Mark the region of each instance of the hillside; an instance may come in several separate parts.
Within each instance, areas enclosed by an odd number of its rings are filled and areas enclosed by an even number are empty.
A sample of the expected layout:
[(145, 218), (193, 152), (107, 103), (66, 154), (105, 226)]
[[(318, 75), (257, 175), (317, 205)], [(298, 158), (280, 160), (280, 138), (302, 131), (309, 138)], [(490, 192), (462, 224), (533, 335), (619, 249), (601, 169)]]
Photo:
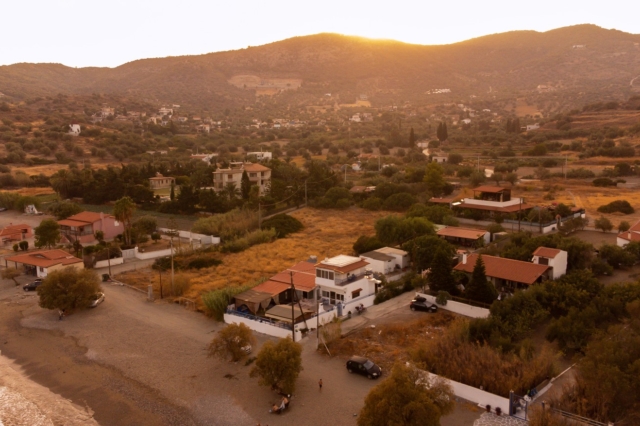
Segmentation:
[(246, 105), (254, 102), (256, 94), (285, 92), (277, 98), (284, 102), (309, 102), (328, 92), (339, 96), (339, 103), (352, 103), (357, 95), (366, 94), (374, 106), (401, 100), (442, 102), (442, 95), (426, 95), (428, 90), (450, 88), (454, 100), (472, 95), (478, 96), (534, 91), (541, 84), (555, 91), (595, 94), (595, 99), (622, 98), (632, 91), (630, 81), (640, 73), (640, 36), (590, 25), (580, 25), (545, 32), (519, 31), (486, 36), (451, 45), (427, 46), (326, 34), (293, 38), (257, 47), (200, 55), (137, 60), (115, 68), (72, 68), (57, 64), (18, 64), (0, 67), (0, 92), (11, 98), (23, 99), (42, 95), (100, 93), (135, 96), (142, 100), (218, 108)]

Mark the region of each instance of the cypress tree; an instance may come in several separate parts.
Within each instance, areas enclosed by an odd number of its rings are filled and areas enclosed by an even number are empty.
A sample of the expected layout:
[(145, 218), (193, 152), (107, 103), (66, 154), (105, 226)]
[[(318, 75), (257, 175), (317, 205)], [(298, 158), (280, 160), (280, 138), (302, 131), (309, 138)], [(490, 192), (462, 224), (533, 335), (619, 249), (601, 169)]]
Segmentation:
[(442, 141), (446, 141), (448, 138), (448, 132), (446, 123), (443, 123), (443, 137)]
[(512, 131), (512, 122), (510, 118), (508, 118), (506, 123), (505, 130), (507, 133), (511, 133)]
[(241, 183), (241, 195), (244, 200), (248, 200), (250, 192), (251, 188), (251, 181), (250, 181), (247, 173), (245, 169), (242, 174)]
[(175, 197), (175, 185), (174, 181), (171, 182), (170, 193), (170, 200), (173, 201), (174, 201)]
[(430, 289), (435, 292), (442, 291), (446, 291), (453, 295), (457, 294), (457, 289), (455, 285), (455, 281), (452, 274), (452, 255), (450, 251), (442, 247), (438, 247), (434, 255), (431, 265), (428, 280)]
[(416, 139), (413, 127), (410, 128), (409, 141), (409, 145), (412, 149), (415, 145)]
[(465, 291), (465, 295), (469, 298), (478, 301), (490, 304), (497, 298), (497, 292), (492, 283), (487, 280), (485, 266), (481, 256), (479, 254), (473, 270), (471, 279)]

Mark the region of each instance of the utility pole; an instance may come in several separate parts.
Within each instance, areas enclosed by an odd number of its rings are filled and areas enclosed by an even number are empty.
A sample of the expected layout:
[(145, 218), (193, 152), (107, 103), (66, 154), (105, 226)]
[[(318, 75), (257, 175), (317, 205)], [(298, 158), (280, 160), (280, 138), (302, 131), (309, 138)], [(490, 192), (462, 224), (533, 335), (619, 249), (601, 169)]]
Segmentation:
[(174, 265), (173, 246), (173, 236), (172, 234), (170, 242), (171, 254), (171, 293), (173, 297), (174, 295)]
[(320, 315), (319, 308), (320, 304), (319, 303), (320, 301), (321, 291), (318, 287), (318, 289), (316, 289), (316, 301), (317, 309), (316, 314), (317, 322), (316, 326), (317, 336), (317, 351), (319, 348), (319, 313)]
[(295, 341), (295, 315), (294, 311), (295, 305), (293, 299), (295, 290), (293, 280), (293, 271), (290, 271), (291, 292), (292, 299), (291, 304), (291, 312), (292, 318), (291, 316), (292, 324), (292, 339), (294, 343)]

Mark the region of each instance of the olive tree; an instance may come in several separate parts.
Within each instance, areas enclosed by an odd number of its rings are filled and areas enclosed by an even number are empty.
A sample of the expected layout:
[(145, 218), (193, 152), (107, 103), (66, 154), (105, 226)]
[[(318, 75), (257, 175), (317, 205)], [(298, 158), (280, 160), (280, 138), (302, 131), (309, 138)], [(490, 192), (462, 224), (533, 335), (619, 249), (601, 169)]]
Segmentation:
[(93, 300), (93, 296), (101, 290), (99, 278), (94, 271), (86, 269), (77, 269), (74, 267), (70, 266), (61, 270), (53, 271), (44, 279), (42, 284), (36, 289), (39, 297), (39, 304), (42, 308), (49, 309), (56, 309), (68, 312), (88, 307)]
[(224, 360), (230, 357), (232, 361), (236, 362), (243, 358), (246, 354), (244, 348), (255, 345), (256, 341), (250, 328), (243, 324), (239, 324), (231, 323), (218, 332), (217, 336), (211, 342), (208, 349), (210, 357), (217, 357)]
[(277, 343), (269, 341), (264, 344), (257, 356), (255, 365), (250, 374), (253, 377), (260, 377), (260, 385), (269, 386), (289, 394), (293, 393), (298, 375), (302, 369), (302, 346), (288, 338), (279, 339)]

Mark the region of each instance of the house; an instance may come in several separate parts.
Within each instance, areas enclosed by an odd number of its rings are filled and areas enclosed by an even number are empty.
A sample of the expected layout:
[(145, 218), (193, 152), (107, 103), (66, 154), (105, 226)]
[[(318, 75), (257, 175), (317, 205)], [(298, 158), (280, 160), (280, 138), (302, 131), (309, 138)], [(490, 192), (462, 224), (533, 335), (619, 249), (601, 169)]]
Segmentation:
[(71, 136), (76, 136), (80, 135), (81, 131), (81, 126), (78, 124), (70, 124), (68, 134), (73, 135)]
[(321, 293), (322, 301), (325, 310), (333, 309), (333, 305), (338, 308), (338, 316), (342, 316), (343, 312), (355, 312), (355, 307), (361, 303), (365, 306), (372, 306), (379, 282), (367, 270), (370, 263), (358, 257), (344, 255), (340, 255), (332, 258), (327, 258), (315, 265), (316, 275), (315, 282)]
[(220, 168), (213, 172), (214, 191), (219, 192), (223, 191), (231, 182), (239, 191), (241, 188), (242, 173), (246, 171), (252, 185), (258, 185), (260, 196), (269, 192), (271, 183), (271, 169), (263, 165), (248, 162), (246, 163), (232, 163), (229, 168), (224, 169)]
[(474, 194), (474, 198), (465, 198), (461, 201), (452, 203), (452, 208), (457, 209), (467, 209), (484, 211), (488, 216), (492, 216), (497, 213), (507, 213), (526, 212), (535, 206), (527, 204), (523, 198), (512, 198), (510, 189), (497, 186), (484, 185), (473, 189)]
[[(5, 267), (13, 266), (17, 269), (19, 263), (23, 266), (27, 273), (42, 278), (46, 277), (49, 273), (63, 268), (69, 266), (79, 269), (84, 269), (84, 265), (83, 260), (76, 257), (60, 249), (55, 249), (51, 250), (45, 250), (11, 256), (5, 258)], [(13, 265), (9, 264), (13, 261)]]
[(159, 109), (158, 114), (161, 117), (167, 116), (170, 117), (173, 115), (173, 109), (163, 107)]
[(254, 156), (257, 161), (270, 160), (273, 158), (272, 152), (265, 152), (259, 151), (261, 152), (247, 152), (246, 156), (249, 158), (254, 158)]
[(60, 226), (60, 233), (71, 243), (77, 241), (84, 244), (92, 243), (96, 241), (95, 234), (98, 231), (102, 231), (105, 241), (113, 240), (117, 235), (124, 233), (124, 226), (114, 216), (100, 212), (100, 213), (85, 211), (69, 217), (69, 218), (57, 221)]
[(409, 259), (408, 252), (399, 249), (388, 247), (384, 247), (360, 255), (360, 257), (370, 264), (369, 269), (374, 272), (387, 275), (402, 271), (404, 269), (409, 266)]
[(175, 178), (171, 177), (166, 177), (157, 172), (155, 177), (149, 178), (150, 186), (152, 190), (156, 189), (172, 187), (171, 186), (173, 183), (175, 186)]
[(218, 154), (214, 153), (212, 154), (193, 154), (189, 157), (192, 159), (199, 160), (204, 162), (208, 164), (210, 164), (217, 159), (218, 155)]
[(540, 128), (540, 126), (537, 122), (536, 124), (527, 125), (521, 128), (521, 129), (525, 131), (529, 131), (536, 130)]
[(210, 133), (210, 126), (206, 124), (196, 125), (196, 131), (199, 133)]
[(616, 242), (618, 246), (623, 247), (631, 242), (635, 242), (640, 241), (640, 221), (639, 221), (632, 225), (628, 231), (622, 232), (617, 235)]
[(15, 225), (11, 224), (0, 230), (0, 238), (3, 244), (8, 244), (14, 242), (25, 240), (33, 237), (33, 232), (32, 227), (26, 224), (21, 224)]
[(547, 265), (551, 268), (550, 277), (553, 280), (557, 279), (566, 274), (568, 259), (568, 252), (554, 248), (540, 247), (534, 251), (532, 261), (534, 264)]
[(460, 121), (462, 124), (469, 125), (471, 124), (471, 120), (469, 118), (465, 118)]
[(446, 163), (448, 159), (448, 155), (446, 153), (442, 152), (437, 152), (432, 155), (432, 161), (436, 163)]
[[(538, 264), (493, 256), (487, 255), (482, 255), (487, 279), (492, 282), (498, 291), (513, 291), (519, 288), (526, 288), (531, 285), (549, 278), (548, 271), (551, 268), (547, 265)], [(453, 270), (463, 272), (469, 275), (472, 275), (478, 256), (477, 254), (462, 254), (462, 261), (455, 266)]]
[(490, 243), (490, 231), (468, 228), (456, 227), (446, 227), (437, 231), (436, 234), (447, 241), (457, 246), (474, 247), (480, 247)]
[(101, 109), (101, 113), (100, 111), (102, 117), (106, 118), (106, 117), (115, 115), (115, 109), (107, 106), (103, 106)]

